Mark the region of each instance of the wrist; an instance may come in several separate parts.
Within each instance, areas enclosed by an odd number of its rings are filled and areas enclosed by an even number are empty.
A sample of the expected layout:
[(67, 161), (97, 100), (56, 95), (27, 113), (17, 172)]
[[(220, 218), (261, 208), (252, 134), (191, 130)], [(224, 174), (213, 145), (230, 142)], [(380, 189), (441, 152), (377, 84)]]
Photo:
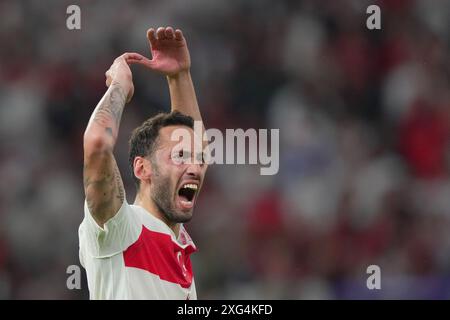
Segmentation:
[(190, 78), (190, 69), (185, 69), (187, 70), (183, 70), (175, 74), (169, 75), (166, 76), (166, 77), (169, 82), (174, 81), (176, 81)]
[(114, 80), (111, 84), (110, 88), (114, 88), (114, 87), (118, 88), (125, 100), (124, 102), (126, 103), (130, 101), (134, 90), (132, 82), (131, 83)]

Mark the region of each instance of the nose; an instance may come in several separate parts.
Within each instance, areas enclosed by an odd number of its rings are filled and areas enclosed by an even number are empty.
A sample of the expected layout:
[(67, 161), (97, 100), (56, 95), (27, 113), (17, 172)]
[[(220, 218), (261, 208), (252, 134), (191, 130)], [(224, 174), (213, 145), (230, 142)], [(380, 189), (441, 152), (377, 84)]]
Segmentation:
[(186, 174), (192, 178), (196, 179), (201, 180), (202, 169), (202, 165), (200, 164), (189, 164), (187, 168)]

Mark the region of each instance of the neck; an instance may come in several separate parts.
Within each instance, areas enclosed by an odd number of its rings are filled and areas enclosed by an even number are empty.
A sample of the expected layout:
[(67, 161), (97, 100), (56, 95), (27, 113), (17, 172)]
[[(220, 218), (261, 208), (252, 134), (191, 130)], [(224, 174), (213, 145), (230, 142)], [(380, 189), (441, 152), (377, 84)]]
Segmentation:
[(138, 192), (135, 199), (134, 204), (142, 207), (155, 217), (164, 222), (174, 233), (177, 239), (179, 235), (180, 225), (179, 223), (173, 223), (167, 220), (163, 213), (161, 212), (154, 202), (150, 197), (142, 197), (140, 192)]

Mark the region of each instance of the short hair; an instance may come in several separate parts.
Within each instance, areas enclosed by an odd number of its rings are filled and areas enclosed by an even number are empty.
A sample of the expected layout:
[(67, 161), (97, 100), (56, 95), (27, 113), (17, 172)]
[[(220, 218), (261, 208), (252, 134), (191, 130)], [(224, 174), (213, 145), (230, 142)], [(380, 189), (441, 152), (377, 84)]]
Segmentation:
[(160, 113), (144, 121), (140, 126), (133, 130), (129, 142), (129, 166), (131, 170), (131, 173), (137, 189), (139, 189), (140, 181), (134, 174), (134, 161), (135, 157), (139, 156), (143, 157), (152, 156), (157, 144), (160, 129), (164, 127), (175, 125), (181, 125), (194, 129), (194, 122), (193, 118), (177, 111), (174, 111), (169, 113)]

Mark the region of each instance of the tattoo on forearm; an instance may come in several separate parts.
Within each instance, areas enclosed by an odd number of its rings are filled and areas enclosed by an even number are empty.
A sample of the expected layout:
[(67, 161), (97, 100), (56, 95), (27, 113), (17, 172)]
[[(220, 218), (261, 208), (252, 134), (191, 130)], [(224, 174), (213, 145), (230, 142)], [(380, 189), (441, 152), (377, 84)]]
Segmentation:
[(107, 127), (106, 126), (105, 131), (108, 135), (113, 136), (113, 132), (111, 127)]
[[(90, 211), (98, 222), (105, 222), (115, 214), (125, 200), (125, 193), (119, 170), (111, 149), (103, 150), (103, 149), (88, 155), (89, 159), (85, 160), (84, 170), (84, 185), (87, 204)], [(117, 136), (120, 122), (123, 110), (126, 100), (126, 96), (122, 88), (117, 85), (113, 85), (95, 109), (91, 120), (93, 125), (99, 126), (104, 130), (106, 134), (114, 138)]]
[(122, 181), (118, 167), (117, 168), (117, 164), (114, 169), (115, 180), (116, 186), (117, 194), (116, 198), (120, 200), (120, 203), (123, 203), (124, 199), (125, 199), (123, 182)]
[[(94, 112), (93, 121), (100, 125), (105, 127), (105, 131), (109, 134), (112, 135), (114, 131), (118, 129), (126, 99), (125, 95), (120, 87), (115, 86), (105, 98), (102, 102)], [(115, 128), (111, 127), (115, 124)]]

